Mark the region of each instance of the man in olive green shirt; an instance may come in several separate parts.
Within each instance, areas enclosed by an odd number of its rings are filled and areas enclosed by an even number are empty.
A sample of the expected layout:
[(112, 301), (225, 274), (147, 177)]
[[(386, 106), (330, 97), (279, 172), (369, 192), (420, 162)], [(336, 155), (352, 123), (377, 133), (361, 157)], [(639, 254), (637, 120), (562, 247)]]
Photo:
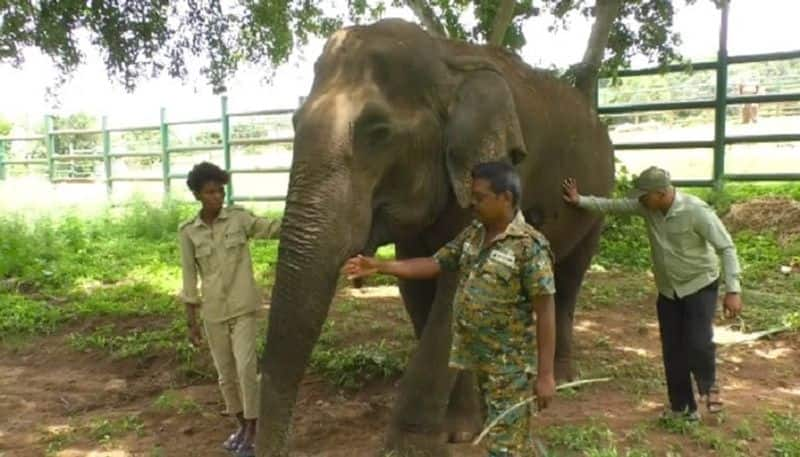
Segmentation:
[[(255, 282), (248, 242), (250, 238), (274, 238), (279, 231), (279, 221), (269, 221), (255, 216), (240, 207), (223, 208), (224, 188), (230, 176), (216, 165), (204, 162), (195, 166), (189, 174), (187, 184), (202, 205), (198, 215), (180, 226), (179, 233), (183, 279), (181, 299), (186, 305), (190, 337), (196, 347), (200, 342), (200, 329), (197, 319), (197, 309), (199, 308), (228, 414), (236, 416), (240, 427), (222, 446), (242, 457), (254, 455), (254, 442), (258, 409), (258, 391), (256, 350), (257, 328), (256, 311), (261, 304), (261, 297)], [(198, 274), (202, 281), (202, 300), (198, 294)]]
[[(628, 199), (610, 199), (579, 195), (575, 179), (566, 179), (563, 185), (564, 199), (571, 205), (596, 212), (632, 214), (644, 217), (650, 242), (654, 277), (659, 294), (657, 305), (665, 370), (672, 413), (685, 414), (692, 420), (698, 417), (691, 380), (693, 374), (699, 392), (710, 413), (720, 412), (721, 404), (716, 384), (715, 349), (713, 341), (713, 320), (716, 308), (718, 281), (723, 278), (726, 294), (723, 302), (726, 316), (735, 317), (742, 309), (739, 264), (731, 237), (713, 210), (699, 198), (676, 191), (672, 185), (668, 171), (655, 167), (649, 167), (634, 182), (634, 188)], [(722, 261), (722, 275), (718, 264), (718, 256)]]

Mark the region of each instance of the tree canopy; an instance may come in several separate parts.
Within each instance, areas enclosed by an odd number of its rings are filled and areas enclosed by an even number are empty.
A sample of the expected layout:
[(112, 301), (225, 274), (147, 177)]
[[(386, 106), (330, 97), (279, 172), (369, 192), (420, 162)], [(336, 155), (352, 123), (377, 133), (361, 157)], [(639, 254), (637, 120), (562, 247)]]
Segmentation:
[[(347, 9), (337, 3), (326, 5), (310, 0), (89, 0), (0, 0), (0, 63), (22, 65), (26, 48), (37, 48), (50, 57), (65, 77), (82, 64), (87, 43), (101, 52), (109, 76), (132, 90), (141, 79), (165, 73), (175, 78), (186, 78), (195, 55), (204, 63), (200, 71), (217, 93), (225, 91), (225, 82), (245, 63), (263, 66), (267, 71), (287, 61), (291, 54), (313, 37), (325, 37), (346, 23), (360, 23), (381, 17), (389, 6), (410, 9), (424, 28), (438, 36), (504, 46), (515, 51), (527, 44), (522, 25), (531, 17), (546, 13), (555, 18), (550, 27), (554, 32), (568, 26), (575, 13), (594, 19), (594, 24), (584, 58), (566, 73), (580, 86), (596, 84), (598, 72), (610, 72), (629, 65), (632, 55), (640, 54), (660, 63), (675, 61), (680, 38), (673, 29), (676, 2), (666, 0), (346, 0)], [(682, 0), (683, 5), (697, 0)]]

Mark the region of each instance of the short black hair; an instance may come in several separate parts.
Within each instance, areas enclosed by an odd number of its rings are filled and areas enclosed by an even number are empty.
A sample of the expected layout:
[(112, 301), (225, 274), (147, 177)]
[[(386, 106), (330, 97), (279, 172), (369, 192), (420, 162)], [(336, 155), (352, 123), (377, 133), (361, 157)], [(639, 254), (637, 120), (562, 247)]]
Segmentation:
[(207, 182), (216, 182), (227, 186), (231, 176), (225, 171), (216, 165), (212, 163), (204, 161), (194, 166), (188, 175), (187, 181), (187, 185), (192, 192), (197, 194)]
[(511, 193), (512, 197), (512, 205), (517, 208), (521, 193), (521, 184), (519, 176), (513, 166), (507, 162), (497, 161), (481, 163), (473, 167), (471, 174), (472, 179), (483, 179), (489, 182), (492, 191), (496, 194), (500, 194), (507, 191)]

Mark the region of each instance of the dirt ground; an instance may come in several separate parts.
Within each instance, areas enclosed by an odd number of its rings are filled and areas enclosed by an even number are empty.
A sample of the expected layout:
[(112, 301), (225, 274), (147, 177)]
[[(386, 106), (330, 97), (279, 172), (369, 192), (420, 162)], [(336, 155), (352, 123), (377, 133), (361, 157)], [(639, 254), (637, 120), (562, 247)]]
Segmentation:
[[(55, 456), (67, 457), (88, 456), (226, 456), (219, 446), (233, 426), (229, 419), (219, 416), (223, 406), (215, 382), (209, 381), (194, 385), (179, 385), (169, 361), (159, 359), (114, 361), (104, 354), (76, 352), (66, 343), (68, 330), (21, 347), (0, 349), (0, 457)], [(637, 446), (649, 449), (657, 456), (720, 456), (708, 445), (654, 425), (666, 395), (660, 383), (660, 352), (653, 306), (654, 297), (645, 294), (611, 307), (585, 306), (577, 315), (575, 335), (582, 377), (590, 377), (611, 367), (615, 381), (589, 386), (559, 397), (552, 408), (536, 417), (536, 428), (554, 430), (566, 425), (602, 424), (614, 432), (618, 447)], [(727, 438), (737, 435), (732, 431), (746, 421), (754, 430), (738, 444), (753, 456), (768, 456), (772, 441), (763, 419), (767, 411), (800, 413), (800, 335), (790, 334), (752, 343), (722, 347), (719, 352), (719, 376), (723, 385), (726, 411), (720, 420), (703, 417), (703, 425)], [(293, 423), (293, 456), (373, 456), (380, 446), (390, 414), (397, 379), (374, 382), (354, 393), (343, 392), (311, 373), (303, 381)], [(200, 408), (182, 414), (153, 407), (159, 396), (168, 391), (194, 401)], [(90, 433), (76, 433), (68, 441), (70, 427), (106, 420), (116, 424), (129, 418), (122, 432), (105, 436), (101, 426)], [(453, 456), (478, 457), (481, 450), (464, 445), (453, 447)], [(597, 273), (590, 278), (590, 285), (606, 277)], [(375, 309), (375, 320), (386, 315), (385, 309)], [(392, 299), (385, 306), (402, 307), (398, 299)]]
[(748, 201), (734, 204), (724, 218), (725, 226), (733, 232), (745, 229), (757, 232), (764, 231), (775, 231), (778, 235), (780, 241), (785, 243), (800, 236), (800, 202), (789, 198), (757, 198)]

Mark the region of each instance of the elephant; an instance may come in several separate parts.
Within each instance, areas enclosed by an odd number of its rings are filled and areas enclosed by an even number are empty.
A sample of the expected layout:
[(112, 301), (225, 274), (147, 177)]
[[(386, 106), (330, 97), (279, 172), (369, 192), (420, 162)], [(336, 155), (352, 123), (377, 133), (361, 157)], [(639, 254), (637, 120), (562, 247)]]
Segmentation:
[[(577, 178), (585, 192), (607, 196), (614, 186), (614, 158), (608, 133), (593, 107), (575, 88), (544, 71), (532, 69), (515, 54), (495, 46), (470, 44), (431, 36), (416, 24), (397, 19), (386, 19), (370, 24), (344, 28), (331, 35), (314, 66), (314, 78), (309, 95), (294, 114), (294, 151), (285, 206), (265, 349), (261, 362), (261, 404), (257, 447), (259, 456), (289, 456), (290, 421), (300, 382), (334, 296), (343, 263), (354, 254), (373, 254), (378, 247), (394, 242), (397, 258), (430, 256), (470, 223), (470, 170), (476, 163), (503, 159), (513, 164), (524, 182), (520, 208), (528, 222), (548, 237), (554, 255), (557, 327), (556, 374), (559, 379), (572, 378), (572, 325), (577, 294), (597, 246), (603, 222), (601, 216), (567, 207), (560, 194), (561, 182), (567, 176)], [(418, 343), (401, 379), (383, 450), (391, 455), (448, 455), (447, 441), (462, 441), (475, 435), (482, 425), (481, 408), (473, 374), (449, 369), (451, 303), (457, 282), (454, 274), (445, 274), (434, 280), (398, 282)]]

